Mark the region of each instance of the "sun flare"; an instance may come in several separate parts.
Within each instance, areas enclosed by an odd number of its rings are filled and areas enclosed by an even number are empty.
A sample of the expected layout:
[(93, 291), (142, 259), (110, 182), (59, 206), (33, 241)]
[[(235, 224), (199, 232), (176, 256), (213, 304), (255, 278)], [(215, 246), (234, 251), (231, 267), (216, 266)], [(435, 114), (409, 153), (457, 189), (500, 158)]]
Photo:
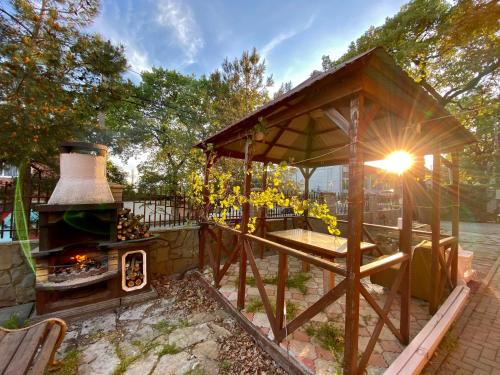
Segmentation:
[(414, 161), (413, 156), (409, 153), (403, 150), (399, 150), (391, 153), (385, 159), (381, 160), (374, 161), (368, 162), (366, 164), (374, 167), (382, 169), (388, 172), (393, 173), (400, 175), (407, 170), (413, 165)]

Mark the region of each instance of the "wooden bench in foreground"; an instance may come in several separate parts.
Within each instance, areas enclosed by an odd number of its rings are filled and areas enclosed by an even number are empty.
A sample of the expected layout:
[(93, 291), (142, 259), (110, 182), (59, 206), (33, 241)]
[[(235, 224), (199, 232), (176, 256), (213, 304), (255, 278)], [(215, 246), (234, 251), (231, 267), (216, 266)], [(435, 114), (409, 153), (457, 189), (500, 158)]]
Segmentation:
[(44, 374), (49, 366), (54, 364), (54, 357), (57, 350), (61, 344), (67, 329), (66, 324), (63, 320), (55, 318), (48, 319), (25, 328), (11, 330), (0, 327), (0, 375), (14, 375), (27, 374), (38, 375)]

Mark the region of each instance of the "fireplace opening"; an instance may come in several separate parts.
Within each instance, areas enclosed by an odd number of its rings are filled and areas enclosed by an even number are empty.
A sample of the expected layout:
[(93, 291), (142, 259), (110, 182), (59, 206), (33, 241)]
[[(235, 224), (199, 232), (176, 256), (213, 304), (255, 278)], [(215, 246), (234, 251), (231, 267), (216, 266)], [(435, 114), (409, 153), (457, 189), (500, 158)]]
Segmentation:
[(51, 266), (52, 270), (49, 271), (48, 281), (57, 283), (80, 278), (85, 278), (102, 274), (108, 271), (108, 258), (107, 254), (86, 252), (80, 251), (77, 250), (77, 254), (58, 258), (59, 262)]
[(126, 292), (140, 289), (144, 287), (147, 283), (146, 260), (146, 254), (144, 250), (136, 250), (127, 252), (122, 255), (122, 289)]

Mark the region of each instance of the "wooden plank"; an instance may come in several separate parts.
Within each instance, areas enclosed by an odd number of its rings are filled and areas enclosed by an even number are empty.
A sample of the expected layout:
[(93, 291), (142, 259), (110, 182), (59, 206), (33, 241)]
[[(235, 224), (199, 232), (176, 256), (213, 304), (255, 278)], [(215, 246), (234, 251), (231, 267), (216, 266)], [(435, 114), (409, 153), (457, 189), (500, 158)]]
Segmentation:
[(273, 310), (263, 282), (258, 269), (254, 258), (253, 253), (247, 241), (244, 240), (243, 245), (247, 255), (252, 272), (254, 276), (255, 282), (260, 294), (262, 301), (264, 305), (264, 308), (272, 330), (275, 337), (278, 335), (279, 330), (277, 326), (276, 318), (273, 312)]
[(429, 306), (429, 312), (432, 316), (437, 311), (439, 303), (440, 279), (439, 259), (440, 243), (440, 217), (441, 173), (441, 154), (437, 151), (433, 156), (432, 185), (432, 213), (431, 226), (432, 230), (431, 241), (432, 241), (431, 274), (432, 291)]
[[(363, 373), (365, 369), (383, 327), (386, 319), (384, 319), (381, 317), (376, 324), (371, 337), (363, 351), (363, 354), (360, 361), (358, 365), (358, 372)], [(384, 305), (382, 312), (383, 316), (387, 317), (390, 310), (392, 304), (396, 296), (402, 280), (406, 270), (407, 264), (403, 263), (401, 266), (397, 276), (393, 283), (389, 294)]]
[(394, 325), (390, 319), (384, 314), (383, 310), (376, 301), (366, 289), (362, 283), (360, 289), (362, 295), (365, 299), (372, 307), (377, 314), (378, 314), (379, 318), (384, 320), (384, 322), (391, 331), (395, 336), (399, 340), (403, 343), (404, 339), (402, 335)]
[(403, 276), (400, 292), (401, 292), (400, 317), (400, 329), (402, 338), (401, 342), (406, 345), (407, 345), (410, 339), (410, 315), (411, 293), (411, 270), (412, 248), (413, 213), (413, 204), (412, 189), (416, 182), (413, 178), (411, 173), (409, 171), (402, 176), (403, 194), (402, 223), (402, 230), (400, 231), (399, 246), (400, 251), (407, 255), (407, 264), (405, 273)]
[(241, 251), (240, 246), (241, 248), (241, 242), (240, 244), (239, 240), (235, 248), (235, 249), (228, 259), (226, 259), (226, 261), (222, 268), (218, 274), (218, 278), (216, 281), (217, 285), (218, 285), (233, 262), (234, 262)]
[(377, 260), (364, 265), (360, 267), (360, 277), (363, 278), (371, 275), (371, 274), (379, 272), (392, 266), (396, 264), (403, 263), (409, 259), (409, 255), (402, 252), (397, 252), (386, 257), (378, 259)]
[(15, 354), (12, 358), (7, 368), (3, 374), (6, 375), (12, 375), (23, 374), (28, 370), (35, 355), (46, 334), (47, 322), (43, 322), (27, 330), (27, 332), (17, 350)]
[[(348, 249), (347, 239), (343, 237), (320, 233), (300, 228), (292, 229), (280, 231), (268, 232), (268, 238), (275, 240), (291, 246), (306, 250), (310, 253), (330, 259), (344, 257), (347, 255)], [(368, 251), (376, 247), (374, 243), (361, 242), (360, 247), (363, 252)]]
[(406, 374), (419, 374), (429, 360), (447, 331), (452, 324), (458, 317), (460, 313), (466, 305), (470, 291), (468, 287), (464, 286), (460, 286), (455, 288), (437, 312), (388, 368), (385, 373), (387, 375)]
[(27, 333), (27, 330), (20, 330), (16, 331), (8, 332), (6, 336), (2, 341), (2, 350), (0, 350), (0, 374), (3, 374), (24, 338)]
[(220, 280), (219, 276), (222, 251), (222, 229), (219, 228), (217, 234), (217, 241), (215, 258), (214, 275), (214, 279), (215, 287), (220, 287), (220, 283), (219, 285)]
[(285, 291), (286, 281), (288, 274), (288, 261), (286, 253), (279, 253), (278, 271), (277, 280), (276, 305), (276, 325), (279, 331), (283, 328), (284, 318), (284, 313)]
[[(261, 218), (260, 225), (260, 236), (264, 238), (266, 236), (267, 226), (266, 220), (267, 212), (267, 207), (261, 207), (260, 210), (260, 220)], [(262, 182), (262, 189), (264, 192), (267, 188), (267, 168), (268, 164), (264, 163), (263, 167)], [(265, 245), (261, 243), (259, 246), (260, 252), (260, 258), (263, 259), (265, 250)]]
[(453, 286), (456, 287), (458, 279), (458, 254), (459, 234), (460, 212), (459, 207), (460, 203), (459, 178), (459, 154), (456, 152), (451, 154), (452, 166), (451, 203), (452, 204), (451, 211), (452, 236), (455, 237), (456, 241), (451, 248), (452, 261), (451, 266), (451, 277)]
[[(243, 193), (246, 199), (242, 206), (242, 217), (241, 226), (243, 234), (248, 232), (248, 228), (250, 211), (250, 206), (249, 199), (251, 190), (252, 168), (253, 148), (251, 139), (247, 138), (245, 145), (244, 183), (244, 188)], [(245, 305), (246, 274), (247, 264), (247, 253), (245, 244), (243, 241), (240, 251), (239, 278), (237, 301), (237, 306), (239, 309), (243, 309)]]
[(285, 329), (281, 330), (279, 337), (279, 341), (285, 338), (285, 334), (289, 335), (302, 326), (316, 315), (326, 308), (329, 305), (335, 301), (339, 298), (345, 293), (347, 285), (347, 281), (348, 280), (344, 279), (334, 288), (328, 292), (324, 295), (317, 301), (289, 323), (287, 325)]
[(274, 242), (249, 234), (245, 234), (244, 237), (249, 239), (253, 241), (264, 243), (268, 247), (295, 257), (299, 259), (315, 265), (321, 268), (323, 268), (340, 275), (345, 276), (346, 274), (346, 270), (342, 265), (333, 263), (329, 261), (319, 258), (296, 249), (291, 248), (281, 244)]
[(29, 370), (28, 374), (33, 375), (43, 375), (47, 367), (53, 359), (53, 357), (57, 349), (57, 344), (61, 337), (62, 329), (60, 325), (54, 324), (51, 328), (43, 345), (34, 361), (32, 368)]

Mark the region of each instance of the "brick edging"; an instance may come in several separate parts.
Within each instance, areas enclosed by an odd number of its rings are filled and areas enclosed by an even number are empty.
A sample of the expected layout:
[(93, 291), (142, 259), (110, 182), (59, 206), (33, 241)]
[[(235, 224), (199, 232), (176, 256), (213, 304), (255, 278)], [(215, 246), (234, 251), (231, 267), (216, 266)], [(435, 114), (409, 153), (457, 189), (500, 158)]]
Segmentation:
[(311, 375), (311, 373), (297, 360), (278, 345), (272, 341), (250, 322), (246, 318), (242, 313), (238, 310), (215, 288), (207, 281), (199, 271), (194, 271), (191, 274), (196, 276), (200, 281), (202, 285), (216, 301), (220, 303), (226, 312), (230, 314), (238, 323), (242, 329), (252, 336), (257, 345), (284, 369), (288, 374), (295, 375)]

